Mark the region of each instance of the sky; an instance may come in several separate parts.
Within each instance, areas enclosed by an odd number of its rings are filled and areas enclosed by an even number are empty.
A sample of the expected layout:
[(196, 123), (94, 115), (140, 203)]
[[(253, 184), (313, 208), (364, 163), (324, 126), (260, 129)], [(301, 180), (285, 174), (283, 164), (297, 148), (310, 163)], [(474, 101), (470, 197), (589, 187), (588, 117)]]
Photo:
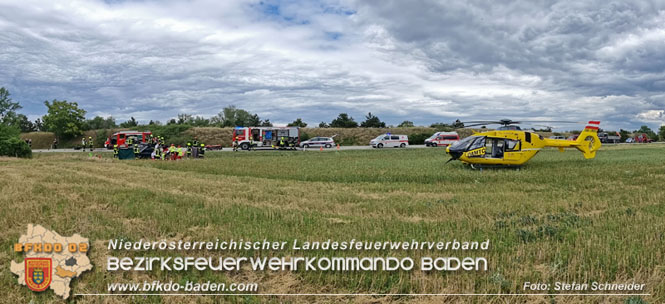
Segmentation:
[[(498, 119), (587, 121), (600, 119), (603, 129), (636, 129), (645, 124), (655, 129), (665, 123), (665, 1), (428, 1), (410, 0), (258, 1), (216, 0), (68, 1), (0, 0), (0, 86), (7, 88), (29, 118), (35, 119), (46, 113), (44, 101), (53, 99), (74, 101), (87, 111), (87, 118), (114, 116), (118, 122), (134, 117), (141, 122), (156, 120), (164, 122), (182, 113), (211, 117), (232, 104), (281, 125), (300, 118), (311, 125), (330, 121), (343, 111), (361, 122), (368, 111), (394, 126), (407, 119), (420, 126), (440, 122)], [(550, 123), (556, 129), (578, 129), (582, 126)]]

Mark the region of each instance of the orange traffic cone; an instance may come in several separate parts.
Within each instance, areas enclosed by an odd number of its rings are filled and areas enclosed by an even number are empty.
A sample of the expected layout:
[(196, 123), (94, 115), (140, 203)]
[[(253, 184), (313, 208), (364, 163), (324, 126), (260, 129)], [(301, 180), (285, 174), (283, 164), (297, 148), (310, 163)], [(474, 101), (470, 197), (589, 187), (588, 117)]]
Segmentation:
[(320, 151), (323, 151), (323, 146), (321, 146), (320, 149)]

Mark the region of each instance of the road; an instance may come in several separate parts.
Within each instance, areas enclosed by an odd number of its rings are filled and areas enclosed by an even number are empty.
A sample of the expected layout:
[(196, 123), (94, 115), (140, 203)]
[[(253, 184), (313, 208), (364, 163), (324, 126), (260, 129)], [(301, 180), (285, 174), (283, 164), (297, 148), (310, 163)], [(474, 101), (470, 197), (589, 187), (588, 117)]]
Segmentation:
[[(80, 150), (68, 149), (32, 149), (33, 153), (49, 153), (56, 152), (85, 153)], [(368, 150), (375, 149), (368, 145), (366, 146), (340, 146), (340, 150), (344, 151), (351, 150)], [(112, 151), (104, 148), (97, 148), (92, 151), (96, 153), (105, 152), (110, 152)], [(421, 148), (425, 148), (425, 145), (411, 145), (406, 149)], [(635, 143), (620, 143), (618, 144), (602, 144), (605, 145), (611, 146), (614, 145), (630, 145)], [(232, 149), (230, 147), (226, 147), (220, 152), (232, 152)], [(336, 151), (335, 147), (327, 149), (325, 147), (323, 151)], [(320, 151), (320, 148), (310, 148), (306, 151)], [(272, 151), (272, 149), (257, 149), (257, 151)], [(655, 142), (654, 144), (665, 144), (665, 142)], [(208, 152), (219, 152), (221, 151), (215, 150), (209, 150)], [(381, 148), (384, 149), (399, 149), (397, 148)], [(89, 153), (89, 150), (84, 151)]]
[[(87, 153), (91, 151), (87, 150), (84, 151), (72, 149), (32, 149), (33, 153), (49, 153), (58, 152), (81, 153)], [(340, 150), (344, 151), (349, 150), (368, 150), (375, 149), (368, 145), (366, 146), (340, 146)], [(96, 148), (91, 152), (98, 153), (105, 152), (109, 152), (113, 151), (103, 148)], [(411, 145), (406, 149), (417, 148), (425, 148), (425, 145)], [(232, 149), (230, 147), (226, 147), (220, 152), (232, 152)], [(336, 147), (332, 147), (334, 148), (322, 149), (325, 151), (337, 151)], [(310, 148), (305, 151), (320, 151), (320, 148)], [(273, 149), (257, 149), (257, 151), (270, 151)], [(219, 150), (210, 150), (209, 152), (219, 152)], [(381, 148), (384, 149), (400, 149), (398, 148)], [(303, 150), (302, 148), (298, 150)]]

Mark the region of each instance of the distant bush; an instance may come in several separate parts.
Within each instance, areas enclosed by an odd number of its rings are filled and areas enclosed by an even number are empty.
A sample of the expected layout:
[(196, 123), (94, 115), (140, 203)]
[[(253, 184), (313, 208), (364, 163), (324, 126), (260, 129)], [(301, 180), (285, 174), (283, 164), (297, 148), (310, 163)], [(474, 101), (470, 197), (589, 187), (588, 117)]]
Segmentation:
[(27, 158), (32, 158), (32, 152), (28, 144), (23, 140), (17, 137), (13, 137), (8, 139), (2, 140), (0, 142), (0, 155), (7, 156)]
[(359, 144), (361, 144), (359, 140), (356, 136), (348, 136), (340, 139), (339, 137), (335, 137), (335, 143), (338, 144), (345, 146), (361, 145)]
[(110, 133), (107, 129), (103, 129), (101, 130), (97, 130), (95, 134), (94, 141), (94, 146), (97, 147), (103, 147), (107, 139), (111, 134)]
[(300, 141), (305, 141), (310, 139), (311, 137), (308, 133), (302, 132), (300, 134)]
[(19, 137), (20, 133), (19, 129), (0, 124), (0, 155), (7, 156), (29, 158), (32, 156), (32, 152), (30, 148), (26, 142)]
[(455, 129), (455, 127), (449, 124), (443, 123), (435, 123), (430, 126), (432, 128), (433, 128), (438, 131), (443, 131), (447, 132), (454, 131)]
[(170, 144), (171, 143), (184, 145), (188, 140), (192, 139), (188, 136), (184, 135), (184, 132), (191, 128), (191, 125), (185, 124), (170, 124), (168, 125), (145, 125), (137, 126), (135, 129), (139, 131), (151, 131), (154, 136), (163, 136), (166, 142)]
[(409, 144), (412, 145), (422, 145), (426, 139), (433, 135), (435, 133), (429, 133), (425, 132), (427, 133), (417, 133), (409, 135)]

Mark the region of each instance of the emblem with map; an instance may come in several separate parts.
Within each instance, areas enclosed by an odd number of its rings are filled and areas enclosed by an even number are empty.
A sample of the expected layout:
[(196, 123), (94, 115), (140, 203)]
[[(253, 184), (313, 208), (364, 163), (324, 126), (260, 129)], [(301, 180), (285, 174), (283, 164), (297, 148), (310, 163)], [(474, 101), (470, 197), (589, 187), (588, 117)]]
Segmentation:
[(66, 238), (56, 232), (48, 230), (41, 226), (28, 224), (27, 233), (21, 236), (15, 247), (15, 251), (25, 253), (24, 261), (20, 263), (11, 261), (11, 272), (18, 276), (18, 284), (25, 285), (32, 290), (39, 292), (50, 288), (57, 295), (66, 300), (70, 294), (70, 284), (73, 279), (79, 276), (84, 272), (92, 269), (93, 267), (87, 255), (89, 243), (88, 239), (76, 234)]

